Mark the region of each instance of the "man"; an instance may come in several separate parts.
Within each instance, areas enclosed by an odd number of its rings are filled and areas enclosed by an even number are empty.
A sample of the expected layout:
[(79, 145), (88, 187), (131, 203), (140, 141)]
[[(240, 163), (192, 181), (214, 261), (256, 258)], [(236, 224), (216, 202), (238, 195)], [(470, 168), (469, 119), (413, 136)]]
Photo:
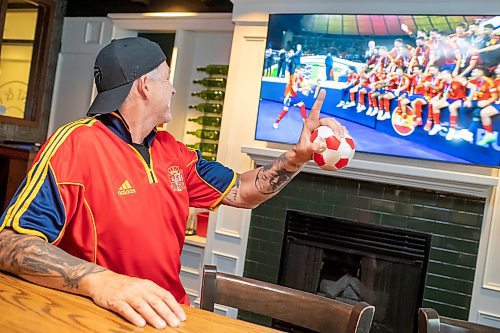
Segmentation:
[(440, 78), (442, 82), (443, 86), (442, 94), (439, 98), (432, 101), (433, 117), (434, 125), (428, 133), (430, 135), (436, 135), (442, 128), (440, 121), (440, 117), (441, 109), (448, 107), (449, 113), (449, 128), (445, 139), (449, 141), (454, 139), (457, 133), (456, 128), (457, 119), (458, 115), (458, 111), (466, 97), (466, 89), (460, 79), (453, 78), (450, 70), (443, 70), (440, 74)]
[(489, 105), (480, 110), (480, 114), (482, 126), (485, 131), (485, 135), (478, 143), (478, 145), (484, 146), (490, 143), (496, 142), (498, 134), (498, 132), (494, 133), (492, 127), (492, 118), (500, 114), (500, 63), (495, 69), (495, 73), (496, 77), (494, 83), (497, 91), (497, 98), (496, 102)]
[(332, 72), (333, 66), (333, 57), (331, 51), (328, 51), (326, 56), (325, 59), (325, 72), (326, 80), (333, 80)]
[(271, 47), (268, 47), (265, 51), (265, 56), (264, 71), (263, 76), (271, 76), (272, 70), (273, 60), (273, 51)]
[(284, 76), (285, 78), (286, 64), (286, 53), (285, 49), (281, 48), (278, 54), (279, 58), (278, 62), (277, 77), (283, 78)]
[(366, 50), (365, 49), (364, 59), (365, 61), (369, 61), (377, 52), (376, 43), (373, 39), (368, 42), (368, 46)]
[(413, 67), (412, 74), (410, 81), (410, 85), (409, 94), (405, 95), (407, 96), (401, 100), (401, 105), (402, 113), (406, 113), (406, 109), (407, 105), (411, 103), (412, 108), (414, 116), (415, 126), (419, 126), (422, 125), (422, 109), (424, 105), (427, 105), (427, 101), (425, 96), (426, 92), (426, 88), (424, 84), (428, 78), (424, 73), (424, 66), (418, 65)]
[(289, 80), (285, 88), (282, 112), (278, 116), (272, 126), (275, 130), (279, 128), (279, 124), (282, 119), (288, 112), (290, 106), (295, 106), (299, 107), (303, 121), (305, 121), (307, 117), (305, 104), (302, 98), (297, 94), (307, 88), (303, 86), (304, 79), (303, 76), (303, 71), (301, 68), (297, 68), (294, 73), (294, 74), (289, 77)]
[(413, 69), (415, 65), (416, 66), (419, 65), (424, 67), (425, 68), (428, 64), (430, 60), (430, 49), (427, 44), (427, 41), (425, 37), (418, 37), (416, 40), (416, 47), (413, 51), (411, 61), (410, 59), (409, 69)]
[(101, 50), (97, 58), (94, 73), (98, 94), (87, 114), (94, 116), (65, 125), (53, 134), (39, 152), (30, 171), (0, 220), (0, 268), (37, 284), (89, 297), (100, 306), (116, 312), (137, 326), (152, 325), (157, 328), (177, 325), (187, 317), (178, 303), (189, 303), (179, 279), (180, 258), (189, 206), (215, 208), (220, 204), (251, 208), (272, 197), (288, 183), (311, 157), (312, 153), (323, 151), (327, 145), (320, 140), (310, 143), (310, 133), (320, 125), (330, 126), (338, 136), (345, 135), (345, 129), (333, 119), (319, 119), (319, 111), (325, 96), (324, 91), (320, 93), (295, 147), (281, 156), (272, 164), (239, 175), (218, 163), (201, 160), (199, 151), (190, 150), (166, 132), (155, 132), (156, 125), (171, 121), (170, 102), (175, 90), (169, 80), (170, 71), (160, 47), (147, 39), (135, 37), (115, 40)]
[(341, 99), (336, 106), (338, 108), (343, 107), (341, 108), (346, 109), (355, 105), (355, 100), (354, 92), (350, 90), (357, 85), (359, 81), (359, 76), (356, 72), (356, 68), (350, 66), (347, 70), (347, 86), (341, 90)]
[[(495, 81), (486, 76), (487, 72), (486, 68), (480, 66), (473, 69), (471, 74), (471, 78), (466, 85), (466, 86), (470, 91), (466, 99), (463, 104), (464, 109), (471, 112), (472, 115), (481, 113), (481, 110), (486, 108), (497, 101), (497, 89), (495, 85)], [(470, 143), (474, 142), (474, 134), (470, 131), (463, 131), (457, 136)]]

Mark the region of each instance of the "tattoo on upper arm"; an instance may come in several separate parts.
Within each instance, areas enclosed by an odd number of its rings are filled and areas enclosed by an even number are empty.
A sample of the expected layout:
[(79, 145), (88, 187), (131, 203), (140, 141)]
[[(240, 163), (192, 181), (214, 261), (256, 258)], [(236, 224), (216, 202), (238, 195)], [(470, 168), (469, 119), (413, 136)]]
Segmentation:
[(240, 187), (240, 176), (238, 173), (236, 176), (236, 180), (231, 189), (227, 194), (224, 199), (230, 202), (236, 202), (237, 198), (238, 191)]
[(70, 289), (78, 289), (81, 279), (90, 274), (101, 272), (106, 270), (105, 268), (75, 257), (54, 246), (49, 244), (40, 238), (17, 234), (8, 230), (4, 230), (0, 235), (0, 267), (18, 275), (25, 276), (50, 277), (63, 279), (63, 287)]
[(255, 185), (258, 191), (263, 194), (272, 194), (280, 191), (298, 172), (290, 172), (285, 169), (284, 166), (287, 161), (284, 155), (282, 155), (272, 164), (270, 164), (263, 167), (258, 171), (255, 181)]

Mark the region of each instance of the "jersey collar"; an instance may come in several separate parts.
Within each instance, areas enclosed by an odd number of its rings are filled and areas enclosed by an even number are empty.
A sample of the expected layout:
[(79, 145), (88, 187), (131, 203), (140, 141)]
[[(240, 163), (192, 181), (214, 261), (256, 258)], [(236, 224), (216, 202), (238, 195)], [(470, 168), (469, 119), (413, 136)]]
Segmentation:
[[(120, 138), (128, 144), (132, 144), (132, 140), (130, 131), (128, 125), (122, 115), (118, 111), (114, 111), (114, 112), (97, 116), (96, 118), (100, 121), (110, 130)], [(154, 140), (156, 133), (155, 129), (148, 134), (144, 140), (144, 144), (150, 148)]]

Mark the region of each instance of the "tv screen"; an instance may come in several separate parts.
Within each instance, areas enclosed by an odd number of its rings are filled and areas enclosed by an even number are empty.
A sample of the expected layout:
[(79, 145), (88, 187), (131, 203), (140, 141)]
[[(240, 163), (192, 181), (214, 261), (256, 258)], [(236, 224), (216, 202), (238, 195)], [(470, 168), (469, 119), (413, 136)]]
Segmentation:
[(304, 118), (309, 112), (321, 87), (328, 91), (321, 111), (323, 116), (334, 116), (348, 129), (356, 144), (356, 149), (363, 152), (456, 163), (500, 167), (500, 142), (498, 134), (500, 130), (500, 16), (354, 15), (318, 15), (270, 14), (255, 139), (283, 143), (295, 144), (300, 134)]

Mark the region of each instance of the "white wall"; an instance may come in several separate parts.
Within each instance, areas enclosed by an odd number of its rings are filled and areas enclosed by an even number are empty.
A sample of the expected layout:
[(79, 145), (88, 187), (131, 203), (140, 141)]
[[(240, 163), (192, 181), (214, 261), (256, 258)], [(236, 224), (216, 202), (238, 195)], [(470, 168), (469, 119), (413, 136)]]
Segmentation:
[[(439, 1), (431, 0), (410, 1), (396, 0), (375, 1), (371, 0), (312, 0), (308, 1), (298, 0), (233, 0), (233, 20), (235, 24), (227, 88), (218, 159), (238, 172), (242, 172), (252, 167), (251, 159), (241, 152), (241, 146), (280, 148), (288, 147), (253, 140), (258, 106), (261, 74), (267, 29), (268, 13), (321, 13), (438, 14), (500, 14), (500, 0), (443, 0)], [(499, 190), (497, 186), (494, 192), (487, 195), (487, 203), (478, 258), (470, 316), (470, 320), (500, 327), (500, 272), (496, 263), (500, 255), (500, 248), (495, 241), (500, 234)], [(357, 154), (356, 158), (376, 161), (386, 163), (388, 171), (395, 165), (400, 164), (460, 172), (486, 175), (498, 177), (498, 170), (480, 167), (469, 167), (432, 162), (363, 154)], [(231, 224), (234, 229), (239, 221), (244, 234), (248, 232), (250, 214), (230, 212), (230, 220), (224, 217), (231, 208), (221, 207), (217, 213), (216, 224)], [(214, 232), (216, 228), (212, 222), (210, 232)]]
[(210, 64), (229, 64), (231, 44), (232, 40), (232, 31), (228, 32), (215, 31), (191, 31), (181, 30), (176, 32), (176, 37), (175, 44), (178, 48), (178, 54), (174, 84), (177, 91), (172, 107), (174, 119), (172, 123), (167, 125), (167, 130), (179, 140), (187, 144), (191, 144), (200, 140), (194, 136), (185, 134), (188, 131), (192, 131), (200, 128), (198, 124), (182, 120), (200, 116), (200, 112), (195, 110), (191, 110), (187, 108), (188, 105), (197, 104), (203, 101), (197, 97), (190, 96), (191, 92), (203, 90), (203, 86), (192, 83), (193, 79), (198, 78), (203, 78), (207, 75), (203, 72), (196, 71), (196, 67), (203, 67)]
[(61, 47), (58, 59), (48, 130), (48, 135), (52, 134), (57, 128), (67, 123), (84, 117), (95, 95), (95, 89), (93, 73), (94, 62), (99, 51), (114, 38), (137, 35), (114, 27), (110, 19), (99, 17), (75, 17), (64, 19)]

